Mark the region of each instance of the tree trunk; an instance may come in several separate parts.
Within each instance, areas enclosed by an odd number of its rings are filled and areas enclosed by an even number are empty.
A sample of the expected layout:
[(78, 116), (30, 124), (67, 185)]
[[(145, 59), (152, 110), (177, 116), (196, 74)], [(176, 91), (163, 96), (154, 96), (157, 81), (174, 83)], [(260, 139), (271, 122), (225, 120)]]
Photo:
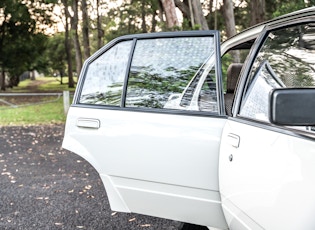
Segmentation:
[(185, 2), (180, 1), (182, 0), (174, 0), (176, 7), (178, 7), (182, 13), (184, 18), (185, 18), (189, 20), (190, 20), (190, 11), (189, 6), (185, 4)]
[(63, 82), (63, 78), (65, 75), (65, 73), (63, 69), (59, 69), (60, 79), (60, 83), (62, 86)]
[(251, 17), (250, 26), (252, 26), (261, 22), (264, 22), (265, 20), (265, 13), (266, 15), (265, 8), (265, 0), (250, 0), (250, 12)]
[[(3, 55), (1, 55), (0, 58), (0, 65), (0, 91), (5, 91), (5, 74), (4, 69), (2, 65), (3, 65)], [(5, 37), (6, 31), (7, 22), (5, 21), (4, 20), (0, 26), (0, 53), (2, 53), (3, 46), (3, 42)], [(4, 15), (4, 18), (6, 18), (6, 15)]]
[(34, 70), (31, 70), (30, 73), (30, 80), (35, 80), (35, 74)]
[(208, 7), (207, 6), (209, 13), (209, 18), (208, 25), (214, 29), (215, 25), (214, 21), (210, 15), (211, 14), (213, 13), (214, 2), (213, 0), (209, 0)]
[(86, 0), (82, 0), (81, 6), (82, 8), (82, 32), (83, 38), (84, 56), (84, 60), (86, 60), (90, 55), (90, 50), (89, 33), (89, 23), (88, 12)]
[(0, 80), (0, 87), (1, 91), (5, 91), (6, 87), (5, 86), (5, 73), (3, 68), (1, 69)]
[(15, 75), (13, 77), (12, 75), (9, 79), (9, 87), (12, 88), (18, 86), (19, 82), (19, 76)]
[(232, 0), (223, 0), (224, 6), (223, 4), (222, 10), (223, 16), (225, 21), (226, 31), (227, 38), (229, 38), (236, 34), (235, 24), (235, 20), (234, 13), (233, 4)]
[(177, 26), (177, 27), (179, 26), (179, 22), (177, 17), (175, 9), (175, 5), (174, 0), (161, 0), (162, 5), (165, 13), (167, 25), (168, 28), (172, 28)]
[(147, 33), (146, 24), (146, 19), (145, 4), (145, 0), (142, 0), (141, 3), (141, 13), (142, 23), (141, 25), (142, 29), (142, 33)]
[[(224, 6), (223, 4), (222, 12), (224, 17), (226, 28), (226, 32), (227, 38), (229, 38), (236, 34), (235, 21), (233, 4), (232, 0), (223, 0)], [(240, 53), (238, 52), (232, 52), (231, 55), (232, 53), (233, 62), (239, 63), (240, 61)]]
[(97, 16), (97, 42), (98, 48), (101, 48), (103, 46), (103, 42), (104, 30), (103, 31), (101, 22), (102, 18), (99, 11), (100, 0), (97, 0), (96, 6)]
[(152, 17), (152, 27), (151, 32), (156, 32), (157, 20), (156, 21), (157, 11), (154, 11)]
[(203, 30), (208, 30), (209, 28), (206, 20), (202, 10), (202, 6), (200, 2), (200, 0), (191, 0), (191, 4), (194, 18), (195, 25), (196, 24), (200, 25), (200, 29)]
[(73, 66), (72, 68), (71, 48), (71, 42), (69, 32), (69, 25), (68, 21), (70, 17), (70, 13), (69, 15), (67, 0), (62, 0), (65, 10), (65, 47), (67, 59), (68, 67), (68, 87), (70, 88), (74, 88), (74, 83), (72, 70)]
[(194, 28), (197, 24), (201, 30), (208, 30), (209, 28), (205, 17), (203, 13), (202, 6), (200, 0), (187, 0), (182, 2), (181, 0), (174, 0), (177, 7), (179, 8), (183, 15), (183, 17), (190, 21), (191, 26), (194, 30)]
[(159, 9), (158, 12), (158, 16), (161, 22), (164, 22), (163, 13), (164, 12), (162, 2), (160, 1), (158, 1), (158, 5)]
[(76, 68), (77, 76), (79, 76), (82, 66), (82, 55), (79, 38), (78, 31), (78, 0), (73, 0), (73, 17), (71, 17), (71, 28), (72, 32), (71, 35), (73, 39), (76, 57)]

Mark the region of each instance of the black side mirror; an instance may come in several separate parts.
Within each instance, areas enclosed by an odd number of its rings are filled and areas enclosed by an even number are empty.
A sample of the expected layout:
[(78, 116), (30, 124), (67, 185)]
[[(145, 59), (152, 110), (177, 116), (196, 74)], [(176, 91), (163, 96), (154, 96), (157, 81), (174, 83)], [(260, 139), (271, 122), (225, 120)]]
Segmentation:
[(270, 94), (270, 99), (269, 118), (272, 123), (277, 125), (296, 126), (315, 126), (315, 88), (280, 88), (278, 89), (274, 89)]

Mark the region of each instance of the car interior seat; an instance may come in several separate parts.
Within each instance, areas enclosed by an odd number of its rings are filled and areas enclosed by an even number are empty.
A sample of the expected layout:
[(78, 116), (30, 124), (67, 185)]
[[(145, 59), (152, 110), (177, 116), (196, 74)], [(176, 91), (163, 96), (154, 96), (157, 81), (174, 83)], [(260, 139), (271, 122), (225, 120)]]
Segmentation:
[(227, 77), (226, 92), (224, 96), (225, 102), (225, 107), (227, 115), (231, 116), (232, 114), (232, 106), (234, 97), (234, 93), (237, 83), (239, 75), (243, 66), (243, 64), (241, 63), (231, 63), (228, 68), (227, 73)]

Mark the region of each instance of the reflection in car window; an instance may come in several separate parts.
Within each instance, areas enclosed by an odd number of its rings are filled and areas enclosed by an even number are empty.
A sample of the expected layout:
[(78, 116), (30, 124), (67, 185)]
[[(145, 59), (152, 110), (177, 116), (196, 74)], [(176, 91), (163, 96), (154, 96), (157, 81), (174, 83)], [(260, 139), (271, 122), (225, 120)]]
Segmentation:
[(212, 71), (209, 72), (203, 84), (199, 94), (198, 100), (198, 104), (200, 111), (206, 111), (213, 112), (217, 113), (218, 111), (217, 99), (216, 80), (214, 70), (213, 68)]
[(272, 89), (284, 87), (284, 85), (282, 82), (275, 74), (266, 60), (258, 69), (255, 74), (252, 82), (248, 90), (247, 96), (245, 97), (240, 115), (257, 119), (265, 121), (268, 121), (268, 113), (269, 93)]
[(132, 42), (130, 41), (126, 41), (118, 44), (108, 50), (100, 56), (89, 65), (85, 76), (84, 85), (82, 90), (80, 99), (80, 103), (89, 104), (120, 106), (121, 102), (121, 98), (124, 80), (126, 75), (128, 60), (129, 59)]
[(305, 24), (285, 28), (273, 31), (269, 33), (254, 62), (249, 80), (247, 84), (247, 88), (243, 98), (240, 113), (241, 116), (247, 117), (268, 122), (268, 101), (269, 94), (272, 89), (276, 87), (315, 87), (315, 49), (314, 42), (315, 24)]
[[(205, 62), (214, 51), (214, 41), (213, 37), (181, 37), (179, 38), (165, 38), (141, 40), (137, 41), (132, 62), (128, 83), (126, 102), (126, 107), (135, 107), (179, 109), (190, 109), (181, 105), (182, 95), (187, 86), (192, 79), (196, 76), (196, 85), (198, 82), (198, 73)], [(189, 105), (192, 96), (188, 96), (184, 105)]]

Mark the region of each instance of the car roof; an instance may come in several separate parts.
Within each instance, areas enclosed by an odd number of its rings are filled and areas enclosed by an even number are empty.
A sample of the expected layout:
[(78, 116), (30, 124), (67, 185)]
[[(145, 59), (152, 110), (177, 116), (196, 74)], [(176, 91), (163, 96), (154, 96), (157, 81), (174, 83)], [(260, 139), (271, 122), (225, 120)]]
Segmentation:
[(310, 7), (301, 10), (295, 11), (291, 13), (283, 15), (265, 22), (263, 22), (248, 28), (237, 34), (228, 39), (221, 44), (221, 53), (223, 54), (233, 47), (235, 49), (250, 48), (250, 47), (257, 37), (265, 27), (267, 25), (271, 25), (275, 24), (282, 23), (289, 20), (302, 18), (308, 16), (315, 16), (315, 7)]

